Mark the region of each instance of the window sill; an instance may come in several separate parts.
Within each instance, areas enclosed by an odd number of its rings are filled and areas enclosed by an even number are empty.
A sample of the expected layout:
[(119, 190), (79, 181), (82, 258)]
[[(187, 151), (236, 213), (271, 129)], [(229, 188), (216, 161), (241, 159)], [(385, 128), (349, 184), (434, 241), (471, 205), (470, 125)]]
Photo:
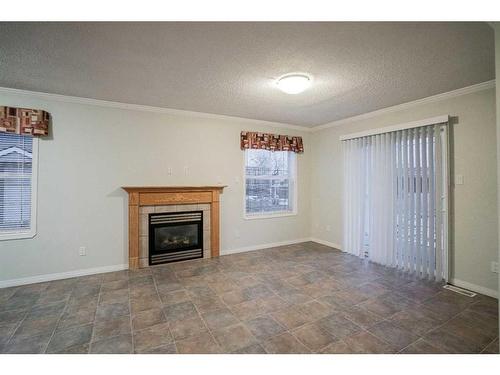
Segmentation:
[(30, 239), (35, 237), (36, 233), (37, 232), (31, 231), (27, 232), (9, 233), (6, 233), (0, 234), (0, 241), (14, 240), (21, 239)]
[(292, 212), (277, 213), (257, 214), (252, 215), (248, 214), (244, 214), (244, 219), (247, 220), (267, 219), (285, 217), (294, 216), (298, 215), (297, 214), (296, 210)]

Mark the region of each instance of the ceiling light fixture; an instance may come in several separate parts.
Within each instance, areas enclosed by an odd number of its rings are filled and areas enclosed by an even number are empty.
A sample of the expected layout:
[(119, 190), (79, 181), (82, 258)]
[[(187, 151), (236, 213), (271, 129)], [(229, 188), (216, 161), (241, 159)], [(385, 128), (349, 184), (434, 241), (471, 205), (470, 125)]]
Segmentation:
[(276, 84), (281, 91), (288, 94), (298, 94), (306, 90), (310, 86), (312, 81), (311, 77), (305, 74), (301, 73), (292, 73), (283, 76), (279, 78), (276, 82)]

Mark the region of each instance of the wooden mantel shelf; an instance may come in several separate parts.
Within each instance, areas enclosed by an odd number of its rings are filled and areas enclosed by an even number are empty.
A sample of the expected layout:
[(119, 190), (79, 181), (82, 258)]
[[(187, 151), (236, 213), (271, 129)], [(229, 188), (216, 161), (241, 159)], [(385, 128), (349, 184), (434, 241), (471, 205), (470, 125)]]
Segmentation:
[(133, 186), (122, 187), (129, 195), (129, 269), (137, 269), (139, 265), (139, 218), (141, 206), (179, 205), (186, 204), (211, 204), (211, 211), (210, 224), (211, 232), (211, 257), (219, 256), (219, 195), (225, 186), (220, 185), (218, 186)]
[(129, 193), (134, 192), (155, 192), (164, 191), (168, 192), (177, 191), (200, 191), (215, 190), (222, 191), (227, 185), (218, 185), (216, 186), (144, 186), (146, 187), (138, 186), (126, 186), (121, 188)]

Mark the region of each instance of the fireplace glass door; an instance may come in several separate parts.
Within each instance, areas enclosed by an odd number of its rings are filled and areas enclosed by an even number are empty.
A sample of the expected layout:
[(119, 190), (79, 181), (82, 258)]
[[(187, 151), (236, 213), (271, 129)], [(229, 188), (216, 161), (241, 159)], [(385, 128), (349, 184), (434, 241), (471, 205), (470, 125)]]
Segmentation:
[(149, 215), (149, 264), (151, 265), (176, 261), (198, 258), (203, 256), (203, 211), (192, 211), (190, 212), (158, 213)]
[(163, 226), (155, 228), (155, 249), (162, 251), (183, 249), (200, 246), (198, 235), (198, 224), (176, 225), (175, 224), (171, 226)]

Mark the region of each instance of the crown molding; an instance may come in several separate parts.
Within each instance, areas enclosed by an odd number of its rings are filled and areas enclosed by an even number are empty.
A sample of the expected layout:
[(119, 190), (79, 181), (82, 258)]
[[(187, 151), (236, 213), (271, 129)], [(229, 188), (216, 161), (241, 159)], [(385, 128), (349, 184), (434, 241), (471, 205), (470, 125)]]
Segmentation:
[(73, 96), (17, 89), (4, 87), (0, 87), (0, 93), (20, 95), (46, 100), (95, 106), (136, 111), (156, 113), (189, 117), (194, 117), (220, 120), (245, 122), (254, 125), (269, 126), (277, 128), (285, 128), (292, 129), (303, 132), (311, 132), (312, 128), (297, 125), (261, 120), (225, 115), (213, 114), (209, 113), (150, 106), (135, 104), (102, 100), (96, 99)]
[(342, 125), (356, 121), (367, 119), (390, 113), (396, 112), (411, 108), (425, 104), (441, 101), (455, 97), (469, 94), (493, 88), (495, 87), (495, 80), (492, 80), (473, 85), (447, 92), (412, 101), (370, 112), (350, 117), (335, 121), (322, 125), (315, 126), (311, 128), (312, 132), (316, 132), (322, 130)]
[(0, 87), (0, 93), (12, 94), (38, 98), (44, 100), (50, 100), (62, 102), (129, 110), (182, 116), (231, 121), (236, 121), (245, 122), (249, 124), (291, 129), (303, 132), (315, 132), (353, 122), (403, 110), (428, 103), (436, 102), (496, 87), (494, 80), (484, 82), (447, 92), (385, 108), (350, 117), (320, 125), (309, 127), (262, 120), (192, 111), (150, 106), (118, 102), (72, 96), (17, 89), (12, 88)]

